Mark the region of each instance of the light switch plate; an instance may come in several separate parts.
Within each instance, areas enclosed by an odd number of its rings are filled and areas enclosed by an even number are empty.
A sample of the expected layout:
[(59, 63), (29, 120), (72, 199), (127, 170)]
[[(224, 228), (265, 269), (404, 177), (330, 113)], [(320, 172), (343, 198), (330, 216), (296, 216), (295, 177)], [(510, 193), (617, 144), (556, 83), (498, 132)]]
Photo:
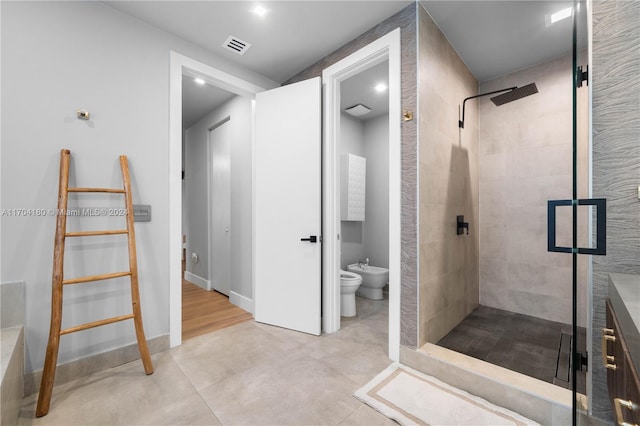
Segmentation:
[(147, 205), (133, 204), (133, 212), (134, 222), (151, 222), (151, 205)]

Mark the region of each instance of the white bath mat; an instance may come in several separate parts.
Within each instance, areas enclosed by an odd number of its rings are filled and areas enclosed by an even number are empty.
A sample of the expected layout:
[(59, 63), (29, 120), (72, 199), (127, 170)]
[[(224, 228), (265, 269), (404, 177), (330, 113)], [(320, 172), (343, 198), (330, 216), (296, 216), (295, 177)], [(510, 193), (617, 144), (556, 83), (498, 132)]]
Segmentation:
[(522, 425), (537, 425), (537, 423), (514, 412), (446, 384), (433, 377), (424, 374), (397, 363), (394, 363), (363, 387), (355, 392), (354, 396), (389, 418), (403, 425), (471, 425), (475, 426)]

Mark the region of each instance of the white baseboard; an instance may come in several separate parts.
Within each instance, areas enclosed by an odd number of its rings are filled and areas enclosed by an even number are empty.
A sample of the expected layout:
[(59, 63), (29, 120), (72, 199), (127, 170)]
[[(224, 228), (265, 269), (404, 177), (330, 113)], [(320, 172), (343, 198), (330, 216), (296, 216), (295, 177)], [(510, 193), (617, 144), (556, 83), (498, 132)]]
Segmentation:
[(254, 307), (253, 300), (239, 294), (233, 291), (229, 291), (229, 302), (249, 312), (253, 315), (254, 313)]
[(184, 279), (208, 291), (212, 290), (211, 289), (211, 285), (210, 281), (203, 278), (192, 273), (188, 271), (185, 271)]

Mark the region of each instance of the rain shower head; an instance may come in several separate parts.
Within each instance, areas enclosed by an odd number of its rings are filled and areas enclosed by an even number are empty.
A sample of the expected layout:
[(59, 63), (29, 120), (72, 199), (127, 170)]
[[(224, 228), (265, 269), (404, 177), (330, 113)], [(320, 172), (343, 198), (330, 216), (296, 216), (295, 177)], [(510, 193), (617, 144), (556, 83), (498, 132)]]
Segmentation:
[(538, 90), (535, 83), (530, 83), (530, 84), (520, 87), (514, 89), (506, 93), (490, 98), (493, 103), (498, 106), (514, 101), (533, 94), (538, 93)]
[(465, 98), (463, 102), (462, 113), (462, 117), (459, 121), (459, 128), (464, 128), (464, 121), (466, 101), (471, 99), (504, 92), (508, 92), (491, 98), (491, 99), (496, 106), (499, 106), (533, 94), (538, 93), (535, 83), (531, 83), (525, 86), (519, 87), (516, 86), (480, 94)]

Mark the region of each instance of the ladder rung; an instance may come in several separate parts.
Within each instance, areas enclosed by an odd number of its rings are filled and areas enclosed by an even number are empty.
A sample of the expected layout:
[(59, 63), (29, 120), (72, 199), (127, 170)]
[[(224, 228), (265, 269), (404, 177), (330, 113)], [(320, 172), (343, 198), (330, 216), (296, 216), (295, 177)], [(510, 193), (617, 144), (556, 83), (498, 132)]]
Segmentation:
[(103, 274), (91, 276), (81, 277), (62, 281), (62, 285), (72, 284), (76, 284), (94, 281), (104, 280), (122, 277), (131, 275), (131, 272), (127, 271), (126, 272), (122, 272)]
[(79, 237), (90, 236), (111, 235), (126, 234), (129, 232), (125, 229), (120, 230), (113, 230), (95, 231), (73, 232), (69, 232), (64, 235), (67, 237)]
[(87, 192), (108, 193), (125, 193), (125, 189), (103, 188), (68, 188), (67, 191), (70, 192)]
[(117, 322), (125, 320), (134, 318), (134, 314), (125, 315), (91, 322), (66, 329), (60, 331), (60, 335), (68, 334), (71, 333), (96, 327)]

